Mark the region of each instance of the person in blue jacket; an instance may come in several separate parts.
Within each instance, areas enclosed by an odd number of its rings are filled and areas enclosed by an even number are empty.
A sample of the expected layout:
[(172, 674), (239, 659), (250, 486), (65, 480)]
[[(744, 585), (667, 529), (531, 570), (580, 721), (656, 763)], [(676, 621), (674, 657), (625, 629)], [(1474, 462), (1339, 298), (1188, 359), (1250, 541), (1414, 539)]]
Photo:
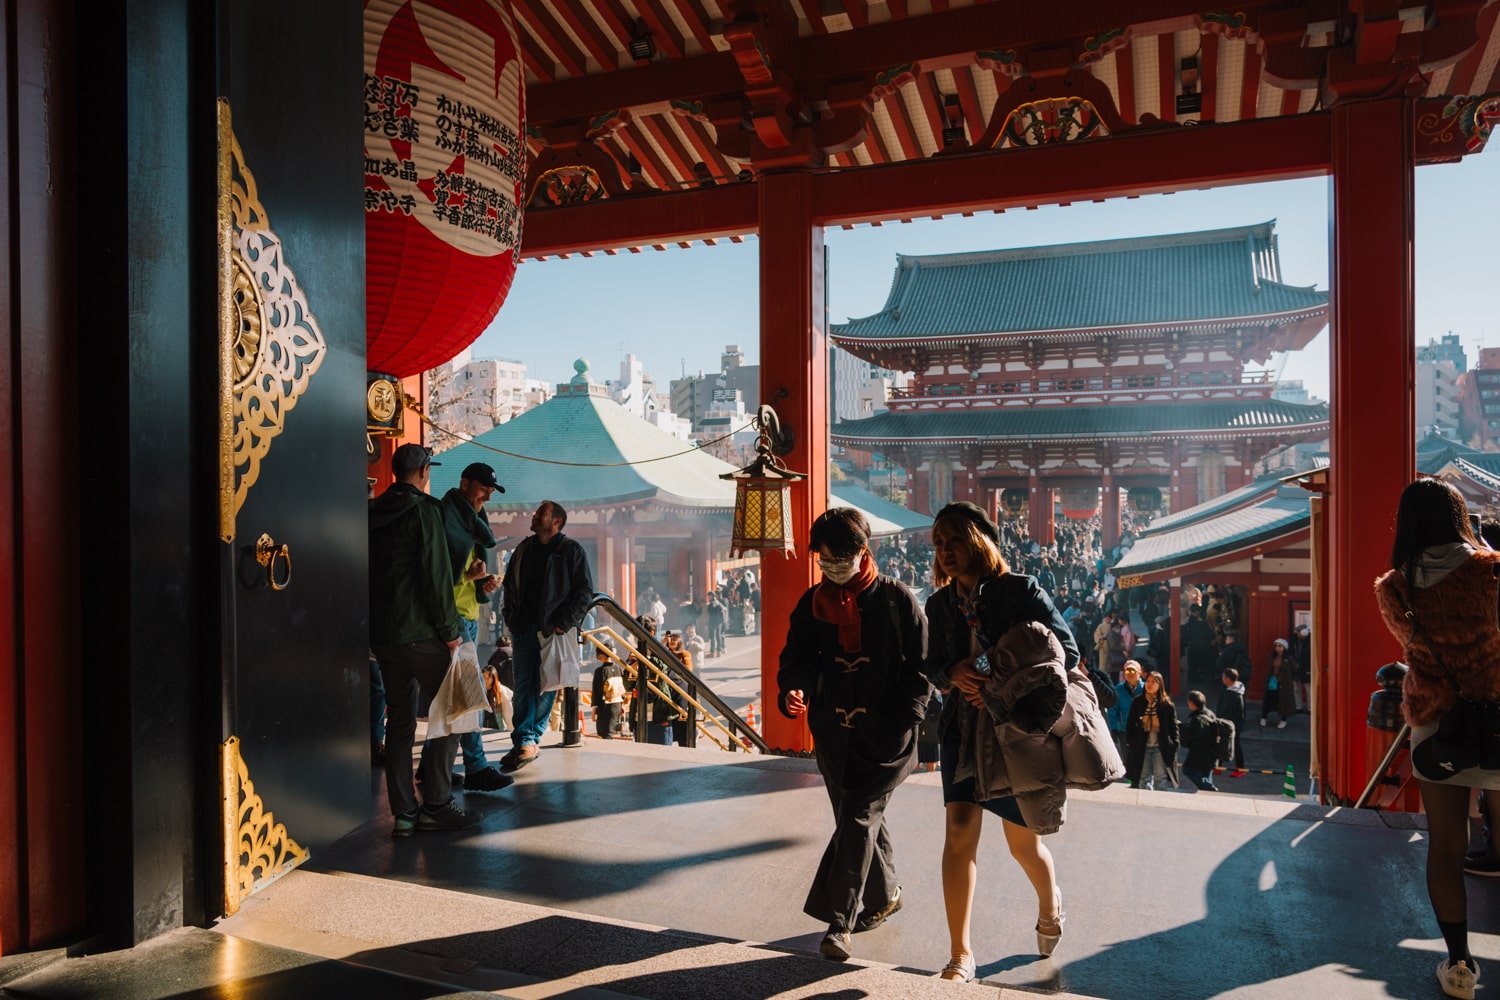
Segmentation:
[(1122, 680), (1116, 683), (1115, 688), (1117, 697), (1114, 705), (1107, 710), (1106, 715), (1108, 726), (1122, 755), (1126, 752), (1126, 732), (1132, 701), (1144, 691), (1144, 684), (1141, 675), (1141, 666), (1137, 660), (1129, 659), (1122, 666)]

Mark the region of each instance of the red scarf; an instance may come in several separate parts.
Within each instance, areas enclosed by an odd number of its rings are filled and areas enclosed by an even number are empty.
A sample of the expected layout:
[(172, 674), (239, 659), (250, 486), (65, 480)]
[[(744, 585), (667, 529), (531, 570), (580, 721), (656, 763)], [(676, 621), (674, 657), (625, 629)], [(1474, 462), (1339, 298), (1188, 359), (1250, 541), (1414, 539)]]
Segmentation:
[(878, 572), (873, 558), (865, 552), (859, 569), (851, 579), (841, 586), (825, 579), (815, 590), (812, 605), (814, 619), (836, 625), (838, 629), (839, 644), (845, 652), (859, 652), (862, 646), (861, 623), (856, 598), (878, 580)]

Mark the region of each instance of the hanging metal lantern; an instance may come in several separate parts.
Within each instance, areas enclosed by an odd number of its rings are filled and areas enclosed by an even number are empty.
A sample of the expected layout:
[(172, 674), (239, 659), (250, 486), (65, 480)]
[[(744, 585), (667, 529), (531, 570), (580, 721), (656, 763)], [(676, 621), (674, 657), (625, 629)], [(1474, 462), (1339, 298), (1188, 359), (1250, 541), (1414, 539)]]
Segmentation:
[(795, 553), (794, 528), (791, 515), (790, 484), (805, 479), (805, 475), (786, 468), (777, 457), (789, 454), (793, 446), (793, 438), (789, 429), (784, 429), (771, 405), (761, 405), (755, 421), (759, 434), (756, 444), (757, 457), (749, 466), (718, 477), (736, 483), (731, 555), (736, 557), (750, 551), (778, 551), (789, 557)]
[(1006, 515), (1012, 517), (1018, 517), (1025, 511), (1029, 503), (1029, 488), (1009, 488), (1002, 491), (1001, 496), (1001, 506)]
[(1159, 510), (1161, 506), (1161, 489), (1154, 487), (1132, 487), (1127, 496), (1132, 509), (1138, 512), (1147, 513)]

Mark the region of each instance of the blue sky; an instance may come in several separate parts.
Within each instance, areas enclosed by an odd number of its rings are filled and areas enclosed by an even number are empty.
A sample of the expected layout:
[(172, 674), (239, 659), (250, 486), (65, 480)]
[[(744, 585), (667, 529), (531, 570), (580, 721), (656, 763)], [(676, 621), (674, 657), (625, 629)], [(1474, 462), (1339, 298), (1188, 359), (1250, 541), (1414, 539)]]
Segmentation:
[[(745, 243), (523, 263), (503, 309), (472, 349), (475, 357), (512, 357), (526, 363), (532, 376), (560, 382), (571, 376), (574, 358), (588, 357), (597, 379), (615, 377), (621, 355), (633, 350), (661, 383), (687, 372), (716, 370), (724, 344), (739, 343), (752, 363), (758, 356), (756, 240)], [(1285, 281), (1328, 288), (1328, 181), (1315, 178), (949, 219), (829, 230), (824, 239), (830, 249), (829, 314), (832, 322), (879, 311), (885, 300), (897, 253), (939, 253), (1081, 241), (1224, 227), (1277, 219)], [(1500, 322), (1493, 305), (1500, 260), (1494, 226), (1494, 193), (1500, 186), (1500, 153), (1489, 152), (1452, 165), (1425, 166), (1417, 172), (1417, 341), (1452, 331), (1460, 334), (1473, 362), (1476, 345), (1500, 346)], [(1327, 332), (1302, 351), (1284, 358), (1283, 378), (1302, 378), (1313, 393), (1326, 398), (1328, 383)]]

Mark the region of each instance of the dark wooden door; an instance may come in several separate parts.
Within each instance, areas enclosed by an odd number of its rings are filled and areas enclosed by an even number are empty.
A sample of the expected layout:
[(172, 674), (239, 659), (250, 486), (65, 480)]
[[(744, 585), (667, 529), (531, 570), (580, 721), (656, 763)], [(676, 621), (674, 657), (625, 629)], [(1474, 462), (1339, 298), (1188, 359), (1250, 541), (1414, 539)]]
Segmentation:
[[(220, 286), (232, 292), (221, 304), (220, 385), (232, 413), (220, 423), (232, 446), (224, 456), (221, 533), (225, 538), (225, 719), (259, 803), (300, 847), (315, 852), (368, 818), (371, 789), (367, 665), (367, 551), (364, 418), (365, 346), (362, 72), (361, 4), (299, 0), (220, 0), (219, 141), (231, 154), (220, 166), (220, 187), (229, 171), (230, 254), (220, 249)], [(255, 814), (244, 789), (240, 851), (267, 849), (255, 879), (270, 875), (279, 845), (263, 814)]]

